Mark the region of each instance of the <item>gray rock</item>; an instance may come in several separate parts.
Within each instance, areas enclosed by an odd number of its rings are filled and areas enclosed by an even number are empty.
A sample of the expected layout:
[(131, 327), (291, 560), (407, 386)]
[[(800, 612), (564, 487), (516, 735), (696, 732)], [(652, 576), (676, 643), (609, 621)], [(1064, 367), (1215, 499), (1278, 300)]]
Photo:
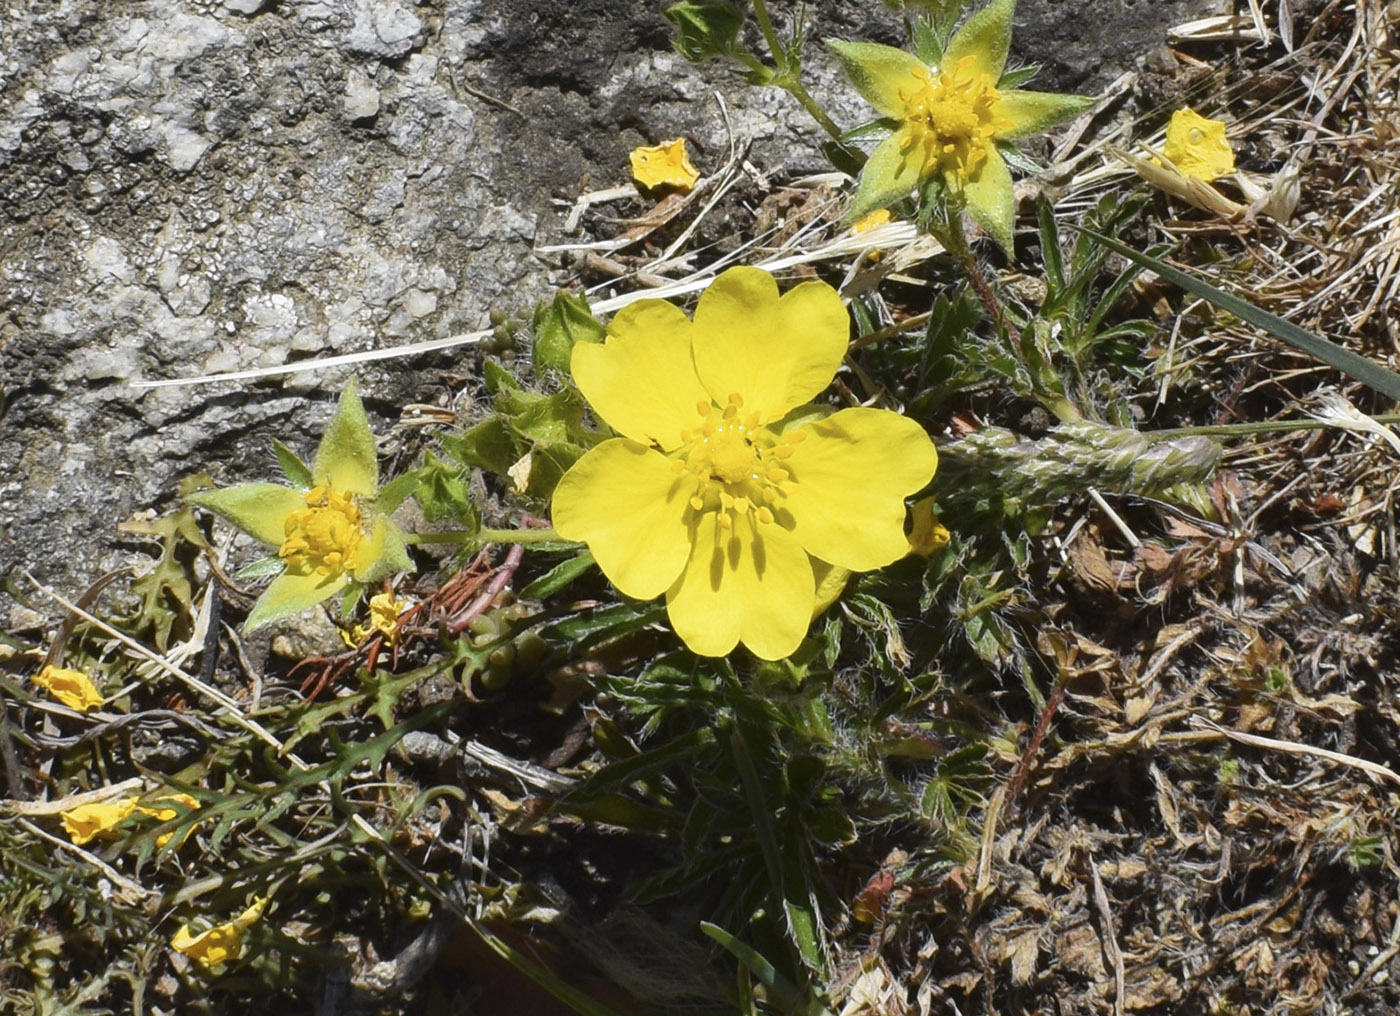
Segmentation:
[[(694, 67), (674, 56), (660, 5), (594, 0), (460, 0), (437, 6), (394, 0), (178, 0), (154, 5), (122, 0), (54, 0), (8, 7), (0, 69), (0, 375), (5, 414), (0, 436), (0, 576), (22, 565), (69, 593), (111, 568), (145, 557), (114, 530), (133, 510), (173, 508), (180, 476), (207, 469), (224, 483), (275, 477), (271, 437), (309, 455), (349, 370), (322, 370), (261, 381), (150, 389), (134, 383), (280, 364), (296, 359), (450, 336), (486, 327), (490, 308), (526, 310), (571, 275), (533, 251), (537, 242), (560, 243), (562, 215), (582, 189), (626, 182), (628, 150), (684, 133), (696, 139), (696, 160), (705, 172), (723, 164), (730, 141), (713, 94), (722, 91), (736, 136), (755, 141), (750, 158), (764, 172), (820, 170), (819, 131), (786, 94), (748, 88), (719, 63)], [(1026, 57), (1050, 62), (1037, 87), (1099, 82), (1162, 39), (1163, 27), (1213, 2), (1174, 0), (1132, 5), (1133, 36), (1084, 27), (1083, 10), (1118, 19), (1122, 5), (1022, 0), (1016, 46)], [(480, 354), (466, 349), (360, 367), (361, 389), (382, 433), (404, 403), (472, 394)], [(893, 14), (868, 0), (817, 3), (808, 38), (832, 34), (900, 41)], [(870, 115), (816, 43), (808, 50), (808, 85), (840, 122), (854, 125)]]

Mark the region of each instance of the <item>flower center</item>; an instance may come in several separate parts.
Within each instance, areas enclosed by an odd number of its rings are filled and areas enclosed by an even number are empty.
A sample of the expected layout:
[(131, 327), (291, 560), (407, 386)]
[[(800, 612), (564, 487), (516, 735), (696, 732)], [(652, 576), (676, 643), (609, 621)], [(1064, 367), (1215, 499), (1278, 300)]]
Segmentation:
[(721, 528), (731, 528), (734, 515), (744, 515), (752, 511), (759, 522), (770, 523), (775, 519), (771, 505), (794, 486), (790, 473), (780, 463), (792, 455), (794, 446), (806, 436), (801, 430), (790, 432), (779, 439), (760, 424), (757, 412), (742, 414), (742, 397), (732, 393), (723, 409), (705, 402), (696, 405), (702, 423), (682, 435), (686, 445), (675, 464), (676, 472), (693, 472), (699, 480), (690, 505), (698, 512), (717, 510)]
[(994, 118), (993, 107), (1001, 97), (988, 75), (973, 71), (974, 57), (968, 56), (942, 71), (915, 70), (915, 84), (899, 93), (906, 106), (906, 120), (913, 128), (914, 145), (923, 148), (924, 176), (936, 170), (951, 170), (965, 183), (975, 175), (987, 156), (987, 150), (997, 132), (1015, 126), (1010, 120)]
[(277, 553), (286, 561), (288, 569), (300, 574), (316, 572), (333, 578), (346, 570), (362, 536), (361, 514), (352, 498), (319, 485), (305, 494), (307, 508), (290, 512), (284, 524), (285, 539)]

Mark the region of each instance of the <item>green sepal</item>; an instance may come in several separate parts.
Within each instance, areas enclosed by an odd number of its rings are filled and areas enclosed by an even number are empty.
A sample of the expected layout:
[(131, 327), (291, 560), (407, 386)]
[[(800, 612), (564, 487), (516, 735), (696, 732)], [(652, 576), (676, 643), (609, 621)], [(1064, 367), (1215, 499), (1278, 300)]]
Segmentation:
[(373, 500), (378, 487), (378, 469), (374, 438), (358, 394), (356, 381), (352, 377), (342, 394), (336, 410), (328, 424), (317, 450), (312, 475), (314, 485), (325, 486), (338, 493), (358, 495)]
[(996, 84), (998, 90), (1004, 92), (1018, 88), (1038, 74), (1041, 69), (1041, 65), (1031, 64), (1009, 71), (1005, 71), (1000, 79)]
[(579, 342), (602, 342), (606, 335), (606, 326), (592, 315), (586, 296), (560, 290), (549, 303), (540, 305), (535, 312), (532, 323), (534, 335), (532, 361), (536, 374), (543, 374), (549, 371), (568, 373), (573, 346)]
[(870, 155), (860, 176), (855, 194), (844, 220), (852, 221), (876, 209), (886, 207), (914, 191), (919, 185), (919, 166), (917, 160), (907, 156), (903, 149), (910, 140), (906, 131), (900, 130), (884, 140)]
[(354, 566), (351, 570), (351, 576), (357, 582), (370, 583), (398, 572), (411, 571), (415, 568), (408, 554), (403, 535), (397, 526), (385, 517), (381, 516), (374, 520), (374, 527), (368, 537), (368, 542), (356, 549)]
[(274, 439), (273, 444), (275, 453), (282, 471), (292, 486), (304, 489), (308, 489), (314, 485), (311, 469), (304, 462), (292, 449), (279, 440)]
[(269, 586), (255, 603), (244, 624), (244, 632), (250, 632), (318, 604), (341, 590), (350, 579), (344, 573), (328, 578), (317, 573), (304, 574), (283, 572)]
[(1004, 93), (994, 108), (995, 114), (1011, 121), (1015, 126), (1009, 129), (998, 131), (997, 140), (1019, 138), (1040, 133), (1060, 123), (1074, 118), (1092, 108), (1099, 101), (1091, 97), (1066, 94), (1018, 90)]
[(1014, 259), (1014, 240), (1013, 235), (1015, 212), (1014, 188), (1006, 162), (995, 148), (988, 148), (986, 161), (980, 168), (975, 179), (967, 181), (962, 188), (967, 212), (992, 238), (1009, 258)]
[(967, 19), (950, 40), (944, 54), (944, 65), (955, 65), (968, 56), (973, 56), (975, 69), (997, 82), (1002, 76), (1010, 47), (1015, 0), (994, 0)]
[(837, 56), (856, 90), (879, 112), (886, 116), (902, 118), (906, 112), (906, 104), (899, 92), (909, 90), (915, 75), (927, 71), (927, 66), (914, 55), (897, 48), (872, 42), (852, 42), (836, 39), (826, 39), (825, 44)]
[(911, 26), (911, 42), (915, 53), (922, 62), (930, 67), (940, 65), (943, 58), (943, 44), (933, 25), (923, 17), (915, 18)]
[(186, 499), (191, 503), (211, 510), (232, 524), (265, 544), (280, 546), (285, 539), (285, 522), (290, 513), (306, 508), (305, 496), (299, 490), (279, 484), (256, 482), (192, 494)]

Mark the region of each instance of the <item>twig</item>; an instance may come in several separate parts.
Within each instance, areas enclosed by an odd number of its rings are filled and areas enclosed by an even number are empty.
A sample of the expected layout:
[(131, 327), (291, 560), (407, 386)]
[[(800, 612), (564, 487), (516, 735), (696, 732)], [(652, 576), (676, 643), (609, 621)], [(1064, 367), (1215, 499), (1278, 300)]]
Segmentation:
[(1106, 892), (1096, 863), (1091, 855), (1089, 859), (1093, 884), (1094, 900), (1103, 924), (1102, 933), (1103, 948), (1114, 970), (1115, 989), (1114, 1016), (1123, 1016), (1125, 1003), (1125, 972), (1122, 952), (1116, 940), (1116, 930)]

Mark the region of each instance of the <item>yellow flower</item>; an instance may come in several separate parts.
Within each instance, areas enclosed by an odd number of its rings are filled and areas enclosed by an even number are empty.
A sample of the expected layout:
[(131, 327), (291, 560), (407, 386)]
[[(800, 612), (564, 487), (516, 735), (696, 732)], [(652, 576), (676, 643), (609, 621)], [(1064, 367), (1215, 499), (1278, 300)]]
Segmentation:
[(604, 343), (580, 343), (573, 348), (571, 370), (580, 390), (599, 416), (621, 435), (594, 447), (563, 476), (553, 496), (553, 524), (562, 537), (586, 542), (604, 573), (624, 595), (645, 599), (665, 593), (670, 621), (690, 649), (703, 655), (724, 656), (740, 641), (765, 660), (791, 655), (805, 634), (817, 602), (815, 567), (871, 571), (906, 554), (904, 498), (927, 484), (937, 465), (936, 449), (920, 425), (893, 412), (866, 408), (836, 410), (804, 405), (827, 386), (845, 355), (850, 321), (835, 290), (819, 281), (801, 284), (780, 297), (771, 275), (749, 267), (724, 271), (700, 298), (693, 321), (676, 306), (661, 300), (638, 301), (613, 318)]
[(683, 193), (688, 193), (699, 179), (699, 174), (689, 159), (684, 137), (660, 144), (636, 148), (630, 154), (631, 169), (635, 181), (641, 188), (652, 189), (667, 186), (672, 187)]
[(182, 925), (173, 938), (171, 944), (172, 948), (191, 957), (207, 972), (217, 974), (228, 963), (242, 956), (244, 931), (260, 919), (268, 901), (264, 898), (255, 900), (239, 917), (196, 935), (191, 933), (189, 924)]
[(1009, 142), (1041, 132), (1090, 108), (1094, 100), (1076, 96), (1015, 89), (1005, 72), (1016, 0), (995, 0), (966, 20), (931, 66), (918, 56), (877, 43), (827, 40), (859, 92), (893, 127), (893, 131), (870, 155), (861, 175), (849, 215), (855, 217), (892, 203), (920, 189), (926, 181), (937, 180), (1007, 252), (1011, 251), (1015, 201), (1011, 178), (1002, 150)]
[(121, 799), (82, 805), (60, 813), (60, 818), (71, 840), (78, 845), (86, 844), (95, 838), (112, 838), (114, 828), (130, 816), (136, 807), (137, 797), (128, 796)]
[(33, 679), (34, 683), (46, 689), (55, 699), (72, 709), (85, 712), (100, 707), (103, 702), (102, 696), (87, 675), (81, 671), (47, 665)]
[(187, 500), (210, 509), (260, 541), (274, 547), (284, 567), (255, 604), (244, 625), (250, 630), (315, 605), (355, 584), (363, 585), (412, 566), (401, 533), (375, 504), (379, 494), (378, 471), (374, 439), (353, 379), (347, 386), (319, 444), (313, 466), (307, 467), (287, 447), (277, 446), (279, 459), (293, 486), (268, 483), (249, 483), (191, 495)]
[(1189, 108), (1182, 108), (1174, 113), (1168, 126), (1163, 154), (1182, 174), (1206, 182), (1210, 182), (1235, 171), (1234, 153), (1226, 134), (1225, 122), (1204, 117)]
[(398, 619), (409, 606), (411, 601), (404, 599), (395, 599), (391, 593), (378, 593), (369, 600), (370, 624), (366, 626), (356, 624), (351, 633), (342, 632), (342, 636), (348, 645), (354, 648), (375, 630), (384, 634), (389, 644), (393, 645), (398, 639)]
[[(181, 810), (188, 811), (197, 810), (200, 806), (198, 800), (186, 793), (178, 792), (158, 798), (151, 802), (154, 806), (167, 802), (173, 802), (179, 808), (161, 807), (137, 806), (137, 810), (162, 822), (167, 822), (180, 816)], [(175, 833), (171, 832), (157, 836), (156, 843), (158, 847), (164, 847)], [(183, 834), (177, 848), (186, 840), (195, 827), (191, 826)]]

